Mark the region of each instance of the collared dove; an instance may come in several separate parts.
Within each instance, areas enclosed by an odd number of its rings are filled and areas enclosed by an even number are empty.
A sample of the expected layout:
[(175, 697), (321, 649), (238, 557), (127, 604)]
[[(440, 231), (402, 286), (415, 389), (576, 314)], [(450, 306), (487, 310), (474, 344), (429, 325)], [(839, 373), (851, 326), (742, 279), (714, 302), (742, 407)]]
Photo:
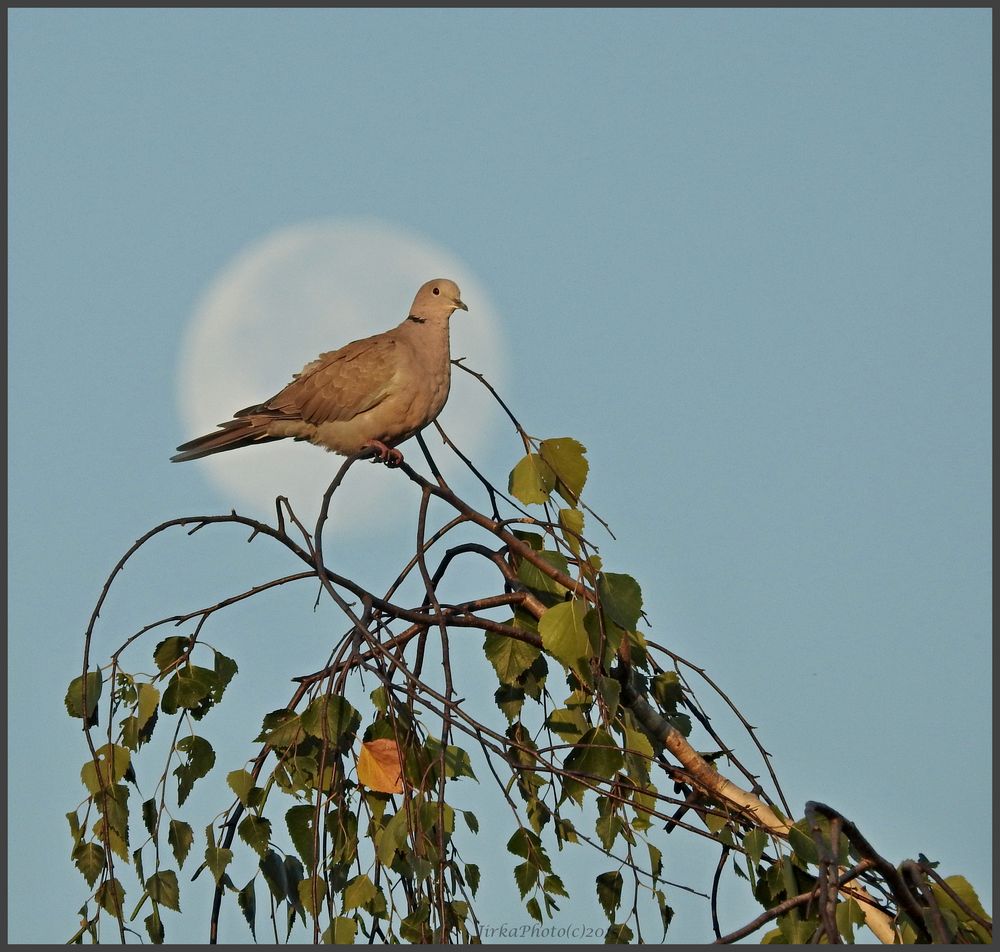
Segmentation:
[(394, 446), (407, 440), (437, 418), (448, 397), (450, 386), (449, 318), (456, 309), (469, 310), (461, 299), (458, 286), (451, 280), (435, 279), (424, 284), (416, 295), (407, 318), (391, 331), (349, 343), (340, 349), (322, 354), (302, 369), (285, 388), (266, 402), (243, 409), (214, 431), (181, 445), (171, 461), (185, 461), (232, 449), (287, 438), (305, 440), (345, 456), (370, 456), (391, 466), (399, 465), (403, 456)]

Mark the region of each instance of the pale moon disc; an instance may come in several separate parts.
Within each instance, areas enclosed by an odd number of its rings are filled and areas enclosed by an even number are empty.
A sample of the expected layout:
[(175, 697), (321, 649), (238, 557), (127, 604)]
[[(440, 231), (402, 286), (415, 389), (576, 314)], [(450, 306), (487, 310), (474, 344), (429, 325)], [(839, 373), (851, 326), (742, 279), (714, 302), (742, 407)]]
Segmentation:
[[(275, 231), (241, 252), (219, 273), (197, 303), (182, 343), (178, 376), (178, 400), (186, 440), (208, 432), (238, 410), (275, 395), (308, 361), (347, 342), (388, 330), (404, 319), (418, 286), (436, 276), (456, 280), (470, 312), (457, 311), (451, 322), (451, 352), (502, 390), (506, 360), (500, 324), (482, 284), (459, 258), (424, 237), (375, 220), (331, 220), (297, 224)], [(285, 495), (302, 518), (314, 521), (323, 494), (344, 458), (305, 443), (284, 440), (218, 454), (181, 465), (201, 467), (230, 508), (273, 519), (275, 496)], [(398, 518), (404, 506), (413, 507), (413, 492), (407, 490), (405, 477), (380, 465), (356, 462), (336, 496), (329, 523), (344, 535), (366, 534)], [(438, 421), (463, 452), (474, 457), (498, 432), (501, 422), (492, 397), (477, 380), (453, 367), (451, 395)], [(440, 465), (451, 467), (453, 458), (431, 425), (423, 434)], [(408, 460), (427, 471), (419, 446), (413, 438), (401, 447)]]

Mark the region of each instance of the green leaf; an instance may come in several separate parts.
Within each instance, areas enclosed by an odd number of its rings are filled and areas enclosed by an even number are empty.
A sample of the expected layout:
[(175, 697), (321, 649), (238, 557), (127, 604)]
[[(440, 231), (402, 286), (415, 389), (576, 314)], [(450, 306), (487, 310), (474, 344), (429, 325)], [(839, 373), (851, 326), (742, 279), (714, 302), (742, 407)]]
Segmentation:
[(647, 735), (641, 730), (634, 726), (635, 722), (630, 716), (625, 722), (624, 732), (625, 736), (625, 744), (629, 752), (628, 756), (645, 760), (651, 760), (654, 755), (653, 747)]
[(219, 686), (219, 696), (216, 700), (221, 699), (221, 694), (238, 672), (238, 666), (235, 660), (227, 656), (215, 649), (214, 671), (217, 677), (217, 682)]
[(91, 888), (105, 868), (105, 853), (101, 846), (94, 842), (78, 844), (73, 850), (72, 857), (74, 863), (87, 882)]
[(255, 738), (255, 742), (266, 743), (274, 748), (283, 748), (301, 743), (306, 736), (299, 717), (294, 711), (287, 709), (278, 709), (264, 716), (261, 733)]
[(617, 871), (602, 873), (596, 877), (596, 889), (599, 902), (610, 922), (614, 923), (614, 914), (620, 905), (623, 880), (621, 872)]
[(466, 823), (472, 833), (477, 834), (479, 831), (479, 824), (476, 815), (471, 811), (462, 811)]
[(554, 828), (556, 835), (559, 848), (561, 851), (563, 843), (578, 843), (578, 838), (577, 833), (572, 821), (565, 818), (558, 818)]
[[(155, 728), (158, 721), (158, 709), (150, 717), (146, 722), (139, 730), (135, 750), (151, 740)], [(136, 718), (136, 722), (138, 725), (138, 719)]]
[(567, 757), (564, 765), (566, 770), (578, 773), (597, 776), (608, 780), (624, 765), (624, 756), (621, 750), (603, 728), (591, 728), (580, 740)]
[(284, 901), (288, 893), (288, 883), (286, 873), (286, 868), (279, 855), (274, 849), (269, 849), (259, 864), (260, 868), (276, 902)]
[(131, 752), (125, 747), (113, 744), (106, 744), (96, 750), (97, 763), (93, 759), (86, 761), (81, 771), (81, 778), (84, 784), (91, 793), (96, 795), (100, 793), (102, 786), (106, 788), (114, 785), (124, 778), (130, 764)]
[(256, 942), (255, 922), (256, 904), (254, 878), (252, 878), (238, 894), (238, 904), (246, 919), (250, 928), (254, 941)]
[(92, 828), (93, 833), (104, 846), (108, 846), (127, 862), (128, 856), (127, 846), (128, 812), (127, 802), (128, 788), (120, 785), (109, 789), (108, 794), (92, 798), (100, 814)]
[(80, 842), (82, 832), (79, 817), (76, 811), (71, 811), (65, 814), (70, 826), (74, 847)]
[(158, 813), (156, 800), (151, 798), (143, 802), (141, 810), (144, 825), (151, 837), (155, 832)]
[[(609, 722), (614, 720), (618, 707), (621, 689), (621, 683), (615, 678), (601, 676), (598, 680), (598, 692), (607, 709), (607, 719)], [(650, 756), (653, 749), (649, 748)]]
[[(706, 827), (713, 833), (717, 834), (727, 827), (729, 820), (727, 816), (716, 813), (706, 813), (703, 817)], [(719, 809), (725, 809), (723, 806)]]
[(185, 656), (191, 644), (190, 638), (182, 636), (171, 636), (160, 642), (154, 650), (153, 659), (158, 669), (161, 673), (168, 669)]
[(151, 876), (145, 883), (145, 888), (152, 900), (169, 908), (179, 912), (179, 887), (176, 873), (171, 870), (161, 870)]
[(600, 602), (606, 616), (628, 632), (634, 629), (641, 615), (642, 603), (641, 589), (635, 579), (628, 575), (602, 572), (598, 580), (598, 591)]
[(352, 743), (361, 722), (361, 716), (344, 697), (339, 695), (323, 695), (314, 699), (303, 713), (301, 718), (302, 726), (308, 734), (321, 740), (325, 739), (333, 747), (343, 750)]
[(544, 544), (544, 540), (543, 536), (535, 532), (519, 528), (512, 525), (509, 531), (517, 538), (528, 545), (532, 549), (536, 551), (541, 551)]
[(442, 804), (434, 801), (426, 801), (421, 804), (420, 815), (420, 825), (427, 837), (436, 843), (438, 824), (443, 822), (443, 832), (448, 835), (454, 832), (454, 809), (446, 802)]
[(206, 700), (217, 685), (217, 678), (214, 671), (210, 669), (189, 665), (176, 670), (170, 679), (161, 699), (161, 708), (165, 714), (172, 715), (181, 709), (192, 710), (197, 708)]
[(816, 865), (820, 861), (816, 843), (808, 831), (808, 820), (804, 819), (799, 821), (789, 829), (788, 842), (797, 858), (804, 864)]
[(178, 806), (183, 805), (191, 791), (195, 781), (207, 775), (215, 764), (216, 756), (213, 748), (209, 741), (196, 735), (190, 735), (179, 740), (175, 746), (176, 750), (187, 755), (188, 759), (186, 763), (181, 764), (172, 772), (178, 779)]
[(616, 815), (610, 813), (603, 816), (598, 817), (596, 824), (596, 831), (604, 849), (609, 851), (613, 846), (615, 841), (622, 830), (622, 820)]
[(305, 871), (303, 865), (296, 856), (290, 854), (285, 856), (283, 861), (288, 889), (288, 902), (295, 907), (300, 914), (305, 915), (305, 911), (301, 903), (298, 888), (299, 884), (305, 879)]
[(160, 699), (160, 691), (150, 683), (140, 682), (137, 687), (138, 694), (137, 709), (137, 719), (139, 728), (143, 729), (157, 711)]
[(644, 637), (641, 633), (634, 631), (627, 631), (626, 636), (629, 646), (629, 651), (631, 660), (633, 667), (647, 669), (649, 664), (648, 655), (648, 646)]
[(666, 938), (667, 932), (674, 915), (674, 910), (667, 904), (664, 892), (659, 889), (654, 890), (660, 909), (661, 919), (663, 926), (663, 939)]
[(849, 944), (855, 944), (854, 931), (854, 925), (863, 925), (865, 921), (865, 916), (858, 903), (854, 899), (846, 898), (842, 901), (837, 903), (835, 910), (836, 925), (839, 933), (846, 938)]
[[(550, 594), (560, 597), (564, 596), (567, 590), (563, 585), (553, 579), (528, 559), (521, 557), (517, 567), (517, 579), (527, 587), (539, 593)], [(547, 550), (543, 550), (537, 553), (538, 559), (552, 568), (564, 575), (568, 574), (568, 559), (561, 553)]]
[(311, 916), (316, 916), (321, 911), (326, 892), (326, 882), (322, 877), (313, 876), (302, 880), (297, 885), (297, 891), (300, 903), (305, 913)]
[(331, 846), (334, 859), (339, 863), (348, 864), (352, 863), (357, 856), (358, 844), (358, 816), (349, 809), (345, 808), (335, 810), (328, 814), (326, 828), (327, 834), (333, 838)]
[(480, 881), (480, 870), (478, 865), (474, 864), (466, 864), (464, 868), (464, 876), (474, 897), (477, 893)]
[(543, 885), (544, 891), (551, 895), (557, 895), (570, 898), (560, 877), (555, 874), (550, 874), (545, 877)]
[(673, 713), (677, 703), (683, 698), (683, 691), (678, 673), (674, 671), (667, 671), (656, 675), (650, 682), (650, 692), (662, 710)]
[(518, 684), (522, 686), (527, 696), (531, 697), (535, 702), (540, 702), (542, 693), (548, 673), (548, 663), (544, 654), (539, 654), (533, 663), (518, 679)]
[(172, 680), (164, 694), (164, 711), (169, 713), (168, 708), (180, 707), (188, 709), (195, 720), (201, 720), (210, 709), (221, 701), (228, 683), (234, 675), (236, 670), (235, 662), (216, 651), (214, 669), (191, 666), (180, 668), (177, 673), (177, 681)]
[(519, 676), (525, 672), (540, 655), (540, 649), (515, 638), (489, 631), (485, 636), (484, 645), (485, 654), (494, 667), (500, 682), (504, 684), (513, 684)]
[(579, 555), (581, 551), (581, 545), (580, 538), (583, 534), (584, 522), (584, 514), (576, 508), (560, 508), (558, 516), (558, 520), (565, 542), (574, 555)]
[(255, 850), (263, 859), (268, 849), (271, 831), (271, 822), (265, 818), (250, 814), (239, 824), (238, 831), (240, 838)]
[[(651, 812), (657, 809), (658, 794), (655, 786), (644, 780), (642, 787), (635, 787), (631, 792), (631, 799), (634, 806), (634, 812), (630, 822), (633, 829), (643, 831), (648, 830), (652, 824), (653, 820)], [(635, 759), (627, 754), (626, 761), (628, 765), (630, 759)]]
[(590, 642), (592, 656), (601, 658), (604, 668), (609, 670), (614, 663), (616, 654), (626, 634), (622, 628), (593, 608), (587, 611), (585, 618), (585, 624)]
[(564, 741), (570, 743), (576, 742), (589, 729), (588, 725), (580, 708), (561, 708), (551, 711), (545, 722), (545, 726), (554, 732)]
[(399, 929), (400, 937), (411, 943), (429, 944), (429, 931), (427, 925), (430, 913), (430, 906), (428, 901), (425, 897), (414, 912), (401, 921)]
[[(373, 690), (370, 694), (371, 701), (376, 711), (381, 714), (385, 714), (388, 709), (388, 698), (387, 693), (384, 687), (380, 687)], [(364, 739), (367, 740), (371, 739), (366, 736)]]
[(104, 793), (95, 795), (94, 802), (100, 812), (106, 820), (110, 829), (120, 837), (127, 840), (128, 830), (128, 801), (130, 793), (129, 787), (123, 784), (117, 784), (106, 788)]
[(556, 478), (551, 468), (538, 454), (530, 453), (521, 459), (510, 473), (508, 483), (508, 492), (524, 504), (541, 504), (546, 502), (556, 483)]
[[(98, 669), (86, 674), (86, 718), (90, 726), (96, 723), (95, 714), (102, 690), (103, 682), (101, 671)], [(84, 677), (80, 675), (71, 681), (67, 690), (64, 701), (68, 714), (73, 718), (84, 718)]]
[(233, 851), (230, 849), (223, 848), (210, 843), (206, 848), (205, 853), (205, 862), (215, 879), (217, 885), (220, 883), (227, 868), (233, 858)]
[[(960, 937), (958, 941), (985, 943), (992, 941), (990, 935), (937, 883), (932, 883), (930, 888), (941, 909), (947, 925)], [(992, 920), (984, 909), (975, 890), (964, 876), (954, 875), (943, 878), (945, 882), (971, 912), (986, 920)], [(926, 862), (926, 857), (920, 856), (921, 861)]]
[(634, 937), (632, 932), (628, 925), (624, 923), (609, 925), (603, 944), (629, 944)]
[(537, 884), (539, 876), (539, 871), (538, 867), (529, 862), (525, 862), (518, 865), (514, 868), (514, 875), (522, 899)]
[(383, 865), (392, 866), (397, 850), (404, 850), (408, 835), (408, 828), (406, 811), (401, 809), (388, 819), (376, 838), (376, 857)]
[(314, 866), (314, 832), (315, 808), (309, 804), (302, 804), (290, 808), (286, 813), (286, 824), (293, 843), (305, 866), (311, 870)]
[[(952, 875), (944, 878), (944, 881), (972, 912), (984, 919), (991, 918), (986, 912), (975, 890), (966, 878), (961, 875)], [(935, 892), (935, 896), (942, 905), (955, 911), (961, 921), (965, 921), (967, 915), (941, 887), (935, 884), (931, 887)]]
[(662, 874), (662, 851), (657, 847), (652, 844), (647, 842), (647, 846), (650, 859), (650, 871), (654, 885)]
[(803, 919), (787, 914), (777, 919), (780, 932), (786, 944), (806, 945), (816, 928), (817, 922), (811, 919)]
[(532, 897), (526, 904), (526, 909), (530, 916), (539, 923), (543, 922), (541, 911), (536, 897)]
[(178, 863), (179, 867), (182, 867), (193, 843), (194, 835), (191, 826), (186, 822), (174, 819), (170, 821), (168, 833), (168, 842)]
[(227, 783), (244, 806), (248, 806), (250, 793), (254, 786), (254, 779), (250, 772), (244, 769), (237, 769), (227, 774)]
[(145, 918), (144, 922), (152, 944), (163, 944), (164, 940), (164, 929), (160, 918), (158, 906), (154, 903), (152, 913)]
[(323, 943), (341, 945), (354, 944), (357, 930), (358, 923), (354, 919), (346, 917), (335, 917), (323, 934), (322, 939)]
[(124, 906), (125, 890), (117, 878), (113, 878), (100, 884), (95, 895), (95, 901), (113, 917), (124, 917)]
[(666, 719), (669, 724), (675, 728), (682, 736), (686, 737), (690, 736), (692, 728), (692, 723), (689, 716), (682, 713), (669, 715)]
[(349, 881), (343, 893), (343, 912), (364, 906), (376, 897), (378, 890), (366, 874), (361, 874)]
[(542, 872), (551, 872), (551, 863), (545, 852), (540, 838), (534, 833), (522, 827), (515, 832), (507, 843), (507, 850), (514, 855), (526, 859), (531, 865), (535, 866)]
[(546, 439), (540, 443), (539, 451), (542, 459), (556, 476), (556, 491), (572, 506), (576, 506), (587, 479), (589, 464), (585, 457), (586, 448), (576, 440), (568, 437)]
[[(477, 780), (473, 771), (469, 754), (463, 749), (453, 745), (448, 745), (444, 752), (445, 776), (449, 779), (455, 779), (465, 776)], [(424, 745), (432, 760), (438, 760), (441, 756), (441, 748), (440, 741), (432, 737), (428, 737)]]
[(743, 840), (743, 846), (746, 851), (748, 860), (752, 866), (756, 867), (760, 863), (763, 852), (767, 845), (768, 841), (768, 836), (761, 828), (754, 828), (747, 833)]
[[(347, 884), (353, 859), (349, 862), (328, 862), (326, 868), (329, 875), (327, 886), (330, 896), (341, 895)], [(384, 898), (380, 892), (376, 900), (365, 909), (370, 912), (376, 909), (386, 910)]]
[(584, 624), (584, 617), (588, 609), (582, 599), (575, 599), (570, 601), (558, 603), (547, 610), (542, 616), (539, 623), (539, 630), (545, 650), (566, 667), (577, 669), (587, 666), (590, 655), (590, 642)]
[[(536, 833), (540, 833), (541, 831), (551, 818), (551, 812), (545, 803), (536, 796), (527, 796), (526, 812), (532, 828)], [(523, 784), (527, 776), (523, 775), (518, 780)], [(523, 786), (519, 788), (523, 794)], [(534, 778), (538, 775), (530, 775)]]
[(139, 724), (138, 719), (134, 716), (128, 716), (120, 722), (121, 731), (120, 738), (121, 744), (133, 751), (138, 750), (139, 746)]
[(519, 716), (524, 703), (525, 693), (523, 688), (506, 685), (501, 685), (494, 694), (494, 698), (498, 707), (505, 715), (509, 723), (513, 723)]

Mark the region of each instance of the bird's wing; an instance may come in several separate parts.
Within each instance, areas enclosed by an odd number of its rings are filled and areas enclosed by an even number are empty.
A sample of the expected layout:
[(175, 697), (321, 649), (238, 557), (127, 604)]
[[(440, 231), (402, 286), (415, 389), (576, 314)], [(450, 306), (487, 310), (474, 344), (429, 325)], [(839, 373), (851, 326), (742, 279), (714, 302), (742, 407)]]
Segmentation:
[(390, 332), (350, 343), (338, 350), (322, 354), (308, 365), (281, 391), (265, 403), (241, 411), (235, 415), (266, 414), (285, 419), (300, 419), (315, 425), (331, 422), (350, 420), (376, 406), (392, 393), (399, 369), (401, 343)]

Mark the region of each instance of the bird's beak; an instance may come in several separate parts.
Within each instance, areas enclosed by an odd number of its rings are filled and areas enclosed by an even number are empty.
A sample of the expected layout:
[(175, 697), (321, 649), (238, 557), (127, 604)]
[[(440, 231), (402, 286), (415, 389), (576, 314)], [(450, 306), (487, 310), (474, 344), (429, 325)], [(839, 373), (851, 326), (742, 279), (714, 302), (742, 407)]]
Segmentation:
[(456, 299), (454, 302), (456, 309), (460, 309), (468, 312), (468, 308), (466, 304), (459, 299)]

